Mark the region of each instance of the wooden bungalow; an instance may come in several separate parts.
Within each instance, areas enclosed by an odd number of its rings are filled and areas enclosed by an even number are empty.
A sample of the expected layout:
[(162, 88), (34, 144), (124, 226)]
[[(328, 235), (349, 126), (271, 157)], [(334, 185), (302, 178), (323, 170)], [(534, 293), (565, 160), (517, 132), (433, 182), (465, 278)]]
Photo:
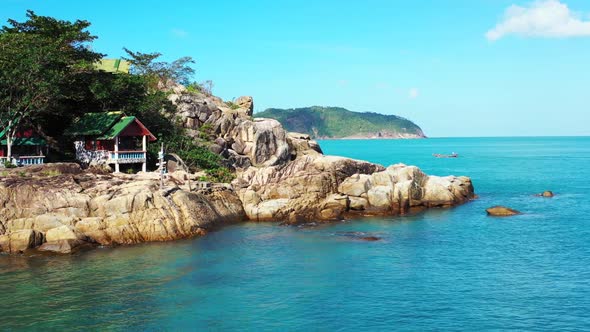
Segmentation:
[(101, 113), (87, 113), (66, 130), (65, 135), (73, 137), (75, 141), (76, 157), (80, 162), (87, 164), (104, 162), (109, 165), (114, 166), (114, 171), (119, 173), (121, 164), (141, 164), (142, 171), (146, 172), (146, 154), (148, 141), (155, 141), (156, 137), (134, 116), (126, 116), (121, 112), (103, 112)]
[(46, 141), (37, 135), (32, 129), (17, 132), (11, 146), (11, 159), (8, 158), (8, 144), (6, 134), (6, 130), (0, 132), (0, 164), (4, 165), (7, 161), (16, 166), (21, 166), (43, 164), (45, 156), (44, 156), (43, 151), (46, 145)]

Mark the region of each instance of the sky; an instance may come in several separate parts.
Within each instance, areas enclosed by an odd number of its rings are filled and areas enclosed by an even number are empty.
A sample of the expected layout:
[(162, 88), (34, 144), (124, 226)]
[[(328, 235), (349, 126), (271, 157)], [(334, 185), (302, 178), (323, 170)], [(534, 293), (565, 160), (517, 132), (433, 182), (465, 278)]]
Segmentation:
[(127, 1), (102, 0), (98, 6), (89, 1), (59, 0), (0, 0), (0, 22), (3, 26), (9, 18), (24, 21), (27, 8), (38, 14), (66, 20), (84, 19), (93, 23), (88, 30), (98, 37), (92, 48), (112, 58), (124, 56), (123, 47), (142, 52), (160, 52), (168, 62), (187, 55), (196, 59), (194, 81), (213, 80), (213, 93), (229, 101), (244, 94), (254, 96), (255, 113), (268, 108), (291, 108), (313, 106), (339, 106), (354, 111), (366, 111), (399, 115), (415, 121), (429, 137), (512, 136), (590, 136), (590, 0), (420, 0), (333, 0), (295, 1), (291, 0)]

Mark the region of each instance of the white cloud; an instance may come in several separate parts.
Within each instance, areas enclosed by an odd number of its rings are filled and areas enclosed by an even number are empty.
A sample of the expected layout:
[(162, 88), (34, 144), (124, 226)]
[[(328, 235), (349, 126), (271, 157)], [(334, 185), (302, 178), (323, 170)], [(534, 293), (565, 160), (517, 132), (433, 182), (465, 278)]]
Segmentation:
[(171, 29), (171, 32), (174, 37), (180, 38), (184, 38), (188, 36), (188, 32), (187, 31), (182, 29), (174, 28), (175, 29)]
[(418, 97), (419, 95), (419, 90), (416, 88), (411, 88), (408, 92), (408, 96), (410, 99), (414, 99)]
[(581, 15), (577, 14), (569, 9), (567, 5), (559, 0), (539, 0), (525, 7), (513, 5), (506, 9), (503, 19), (492, 29), (486, 33), (486, 38), (491, 41), (497, 40), (507, 35), (513, 34), (528, 37), (546, 37), (557, 38), (581, 36), (590, 36), (590, 21), (583, 19)]

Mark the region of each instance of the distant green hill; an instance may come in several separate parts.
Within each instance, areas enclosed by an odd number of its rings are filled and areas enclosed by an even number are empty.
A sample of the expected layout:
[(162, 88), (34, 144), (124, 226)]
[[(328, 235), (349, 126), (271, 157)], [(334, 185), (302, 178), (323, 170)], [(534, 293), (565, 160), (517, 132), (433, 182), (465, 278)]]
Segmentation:
[(313, 107), (286, 109), (279, 109), (271, 108), (259, 113), (254, 114), (255, 117), (276, 119), (289, 131), (309, 134), (314, 138), (425, 138), (425, 136), (420, 127), (409, 120), (398, 116), (367, 112), (363, 113), (353, 112), (343, 108), (335, 107)]

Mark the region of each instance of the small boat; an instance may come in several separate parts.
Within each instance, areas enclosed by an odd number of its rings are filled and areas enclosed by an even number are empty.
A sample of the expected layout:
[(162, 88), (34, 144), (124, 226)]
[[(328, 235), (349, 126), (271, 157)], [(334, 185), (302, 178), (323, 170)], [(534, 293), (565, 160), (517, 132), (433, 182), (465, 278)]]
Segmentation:
[(460, 156), (456, 153), (454, 152), (451, 154), (433, 154), (434, 157), (439, 158), (457, 158)]

